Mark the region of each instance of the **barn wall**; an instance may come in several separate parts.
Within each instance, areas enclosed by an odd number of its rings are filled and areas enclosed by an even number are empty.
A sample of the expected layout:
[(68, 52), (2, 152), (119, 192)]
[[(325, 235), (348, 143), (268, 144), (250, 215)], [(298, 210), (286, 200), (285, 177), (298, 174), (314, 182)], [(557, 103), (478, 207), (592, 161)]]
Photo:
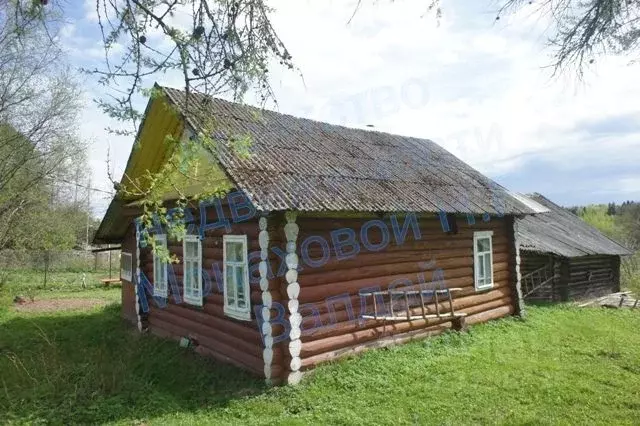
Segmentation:
[(569, 276), (567, 296), (569, 300), (578, 300), (601, 296), (613, 292), (620, 291), (619, 272), (619, 256), (585, 256), (572, 258), (568, 259), (568, 268)]
[[(135, 292), (135, 287), (132, 281), (129, 281), (122, 279), (121, 291), (122, 307), (121, 313), (122, 317), (133, 324), (137, 324), (137, 318)], [(128, 229), (122, 244), (122, 252), (132, 253), (132, 262), (133, 274), (132, 279), (135, 279), (136, 257), (136, 250), (135, 229), (132, 224)], [(122, 263), (120, 266), (120, 271), (122, 268)]]
[[(555, 257), (548, 254), (543, 254), (526, 251), (521, 251), (521, 257), (522, 261), (521, 270), (523, 276), (527, 275), (541, 268), (550, 263), (556, 262)], [(538, 289), (524, 298), (528, 301), (549, 301), (559, 300), (560, 297), (557, 293), (556, 279), (552, 282), (544, 287)]]
[[(301, 289), (298, 297), (302, 316), (302, 344), (300, 355), (303, 370), (325, 361), (373, 346), (396, 342), (441, 332), (451, 327), (451, 322), (436, 320), (386, 323), (374, 320), (358, 321), (360, 314), (373, 311), (371, 299), (363, 309), (359, 290), (378, 286), (385, 290), (393, 283), (403, 280), (415, 285), (437, 281), (432, 271), (440, 267), (444, 274), (445, 285), (449, 288), (459, 287), (463, 290), (454, 297), (455, 310), (469, 314), (466, 322), (471, 324), (505, 316), (515, 312), (514, 281), (514, 249), (511, 219), (494, 219), (488, 223), (480, 221), (471, 227), (464, 219), (457, 219), (459, 230), (455, 236), (444, 233), (438, 219), (420, 219), (420, 239), (416, 238), (410, 229), (404, 243), (396, 244), (390, 220), (384, 220), (390, 232), (390, 244), (382, 250), (373, 253), (364, 248), (352, 259), (337, 260), (334, 251), (327, 264), (318, 268), (308, 267), (302, 259), (298, 279)], [(474, 287), (473, 258), (473, 231), (493, 230), (493, 252), (494, 288), (477, 292)], [(299, 245), (309, 236), (320, 236), (331, 243), (331, 231), (343, 228), (352, 228), (360, 241), (360, 229), (367, 219), (335, 219), (300, 217), (297, 222), (300, 228)], [(382, 233), (373, 228), (368, 232), (370, 243), (374, 245), (382, 241)], [(323, 250), (317, 245), (309, 245), (309, 257), (316, 260), (322, 257)], [(430, 304), (429, 309), (434, 310), (436, 305)]]
[(543, 287), (527, 297), (526, 301), (571, 301), (597, 297), (620, 290), (619, 272), (620, 261), (618, 256), (587, 256), (570, 258), (527, 252), (523, 252), (523, 276), (543, 266), (548, 262), (553, 262), (555, 271), (555, 278), (552, 285)]
[[(238, 366), (262, 377), (265, 375), (265, 362), (263, 356), (264, 343), (253, 308), (263, 303), (259, 280), (258, 265), (260, 261), (258, 237), (259, 233), (258, 218), (256, 217), (248, 221), (232, 224), (230, 233), (223, 228), (207, 230), (202, 241), (202, 265), (204, 298), (202, 307), (194, 306), (182, 301), (183, 288), (182, 241), (168, 240), (167, 245), (170, 253), (179, 259), (178, 263), (170, 265), (168, 274), (169, 298), (165, 300), (152, 298), (153, 272), (153, 254), (149, 247), (140, 249), (141, 271), (144, 275), (141, 281), (145, 283), (144, 276), (148, 281), (145, 292), (149, 310), (141, 316), (143, 327), (156, 335), (177, 340), (186, 337), (197, 343), (195, 350), (202, 355), (210, 356), (220, 361)], [(221, 274), (216, 278), (213, 265), (219, 264), (219, 271), (223, 273), (223, 238), (224, 234), (237, 235), (247, 235), (248, 242), (250, 277), (252, 316), (251, 321), (236, 320), (225, 315), (222, 288), (223, 283)], [(282, 348), (274, 347), (271, 371), (272, 377), (277, 378), (282, 375)], [(271, 296), (275, 302), (280, 302), (282, 298), (279, 292), (279, 278), (273, 277), (269, 282)], [(273, 269), (279, 267), (279, 257), (270, 251), (268, 261)], [(272, 223), (270, 246), (279, 246), (277, 233)], [(217, 222), (215, 209), (207, 209), (207, 223)], [(201, 220), (194, 210), (194, 224), (199, 225)], [(231, 214), (225, 204), (225, 217), (230, 218)], [(274, 332), (280, 332), (278, 328), (274, 326)]]

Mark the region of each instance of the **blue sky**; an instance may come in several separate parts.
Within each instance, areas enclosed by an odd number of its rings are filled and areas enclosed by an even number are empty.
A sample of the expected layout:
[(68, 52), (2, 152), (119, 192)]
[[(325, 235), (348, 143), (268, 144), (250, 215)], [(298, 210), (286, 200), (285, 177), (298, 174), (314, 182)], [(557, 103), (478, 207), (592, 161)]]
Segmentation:
[[(377, 130), (432, 139), (477, 169), (517, 192), (540, 192), (560, 204), (568, 205), (640, 199), (640, 81), (640, 64), (630, 64), (630, 58), (598, 58), (580, 82), (572, 74), (553, 77), (547, 67), (552, 60), (545, 44), (549, 23), (530, 8), (496, 22), (494, 1), (444, 1), (443, 16), (439, 21), (427, 13), (424, 0), (378, 1), (363, 5), (351, 23), (347, 24), (357, 1), (317, 0), (273, 0), (273, 23), (303, 75), (275, 67), (271, 72), (280, 112), (356, 127), (374, 126)], [(86, 103), (80, 132), (91, 144), (92, 186), (109, 189), (105, 159), (109, 148), (114, 176), (120, 177), (134, 140), (110, 135), (102, 129), (113, 124), (99, 112), (91, 100), (105, 95), (105, 89), (95, 84), (92, 77), (83, 77)], [(77, 9), (61, 34), (75, 66), (101, 66), (102, 56), (93, 0), (89, 0)], [(101, 216), (108, 203), (108, 196), (96, 196), (93, 202), (95, 214)], [(180, 87), (180, 76), (168, 74), (156, 78), (160, 84)], [(162, 42), (149, 36), (150, 42)]]

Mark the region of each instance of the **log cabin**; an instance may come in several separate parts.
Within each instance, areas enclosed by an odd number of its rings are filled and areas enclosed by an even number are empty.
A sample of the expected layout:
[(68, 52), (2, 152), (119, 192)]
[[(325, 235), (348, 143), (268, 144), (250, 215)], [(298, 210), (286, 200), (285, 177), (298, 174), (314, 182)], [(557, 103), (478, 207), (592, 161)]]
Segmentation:
[(524, 300), (550, 302), (589, 299), (620, 291), (620, 276), (621, 256), (631, 255), (632, 252), (617, 242), (609, 238), (574, 214), (537, 193), (527, 197), (548, 209), (546, 213), (521, 217), (516, 220), (521, 258), (521, 286)]
[[(188, 233), (181, 242), (167, 237), (162, 229), (144, 229), (136, 219), (141, 213), (139, 201), (118, 193), (111, 202), (95, 237), (97, 243), (121, 243), (122, 315), (142, 331), (180, 341), (204, 355), (239, 366), (273, 383), (297, 383), (304, 373), (321, 363), (373, 348), (424, 337), (523, 312), (515, 225), (517, 217), (547, 211), (541, 206), (498, 185), (430, 140), (327, 124), (191, 93), (187, 110), (184, 91), (156, 86), (160, 95), (150, 99), (123, 176), (123, 182), (158, 171), (167, 157), (165, 135), (186, 139), (205, 130), (201, 117), (214, 117), (216, 150), (206, 150), (211, 164), (210, 176), (230, 188), (227, 196), (186, 206), (183, 219)], [(143, 242), (148, 234), (180, 260), (167, 264)], [(250, 138), (249, 155), (239, 156), (231, 144), (238, 135)], [(171, 207), (170, 193), (165, 202)]]

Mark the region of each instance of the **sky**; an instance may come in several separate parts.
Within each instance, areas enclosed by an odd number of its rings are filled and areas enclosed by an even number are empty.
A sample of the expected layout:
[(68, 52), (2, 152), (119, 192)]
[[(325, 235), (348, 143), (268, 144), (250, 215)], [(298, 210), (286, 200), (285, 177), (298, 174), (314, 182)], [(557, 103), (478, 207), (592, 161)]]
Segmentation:
[[(376, 130), (433, 140), (475, 168), (513, 191), (524, 193), (538, 192), (565, 206), (640, 199), (640, 64), (633, 64), (629, 58), (599, 56), (580, 81), (574, 74), (552, 75), (552, 52), (547, 46), (550, 23), (527, 7), (511, 16), (496, 21), (496, 3), (492, 1), (445, 1), (440, 20), (428, 12), (425, 0), (364, 2), (351, 20), (357, 1), (317, 0), (272, 0), (274, 26), (292, 56), (299, 73), (277, 67), (270, 70), (279, 112), (364, 129), (371, 124)], [(95, 77), (82, 76), (84, 104), (80, 134), (90, 145), (91, 186), (110, 191), (112, 186), (108, 178), (107, 154), (112, 175), (120, 179), (133, 143), (133, 137), (117, 137), (104, 130), (115, 124), (99, 111), (93, 100), (105, 96), (105, 88), (97, 84)], [(104, 55), (95, 15), (95, 0), (86, 0), (83, 7), (76, 7), (60, 35), (75, 67), (101, 67)], [(92, 196), (93, 213), (101, 218), (110, 200), (110, 195), (96, 192)], [(181, 87), (180, 76), (166, 74), (154, 78), (159, 84)]]

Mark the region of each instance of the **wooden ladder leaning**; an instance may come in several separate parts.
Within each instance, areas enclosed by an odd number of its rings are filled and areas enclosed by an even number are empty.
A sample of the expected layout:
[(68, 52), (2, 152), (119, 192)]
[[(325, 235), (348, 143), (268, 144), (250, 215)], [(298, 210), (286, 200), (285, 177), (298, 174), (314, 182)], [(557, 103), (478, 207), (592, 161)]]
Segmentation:
[(536, 291), (550, 284), (553, 280), (554, 276), (553, 265), (550, 263), (521, 277), (521, 285), (523, 293), (523, 297), (527, 297)]
[[(466, 328), (465, 319), (467, 314), (455, 312), (452, 293), (458, 292), (462, 290), (461, 288), (449, 288), (451, 289), (417, 290), (391, 290), (360, 293), (366, 303), (367, 297), (371, 297), (373, 302), (373, 315), (364, 313), (360, 317), (365, 320), (390, 321), (404, 321), (438, 319), (451, 319), (453, 328), (457, 330), (462, 330)], [(404, 310), (400, 313), (394, 309), (394, 298), (399, 298), (404, 300)], [(384, 306), (385, 314), (379, 314), (379, 307), (378, 298), (380, 297)], [(440, 307), (441, 302), (448, 303), (449, 307), (448, 311), (442, 311)], [(411, 298), (417, 300), (413, 298), (419, 297), (420, 303), (412, 305), (409, 300)], [(431, 304), (435, 304), (435, 313), (430, 313), (427, 306)], [(415, 306), (419, 306), (420, 310), (416, 315), (415, 311)], [(385, 299), (386, 295), (388, 298), (388, 309)]]

